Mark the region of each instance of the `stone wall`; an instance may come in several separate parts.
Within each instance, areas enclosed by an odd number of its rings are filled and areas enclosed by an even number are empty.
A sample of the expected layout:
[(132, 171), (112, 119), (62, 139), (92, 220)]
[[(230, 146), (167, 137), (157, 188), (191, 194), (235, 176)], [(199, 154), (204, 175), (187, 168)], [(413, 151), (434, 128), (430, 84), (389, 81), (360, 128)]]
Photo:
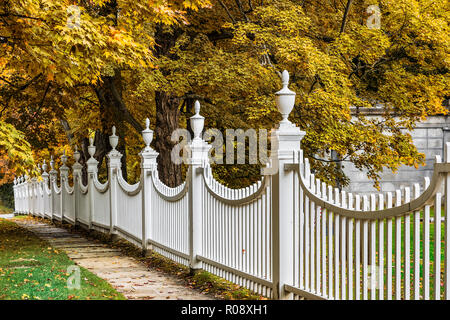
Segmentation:
[[(420, 152), (424, 153), (426, 158), (426, 166), (421, 166), (417, 169), (407, 166), (403, 166), (395, 173), (387, 169), (381, 174), (381, 178), (380, 187), (382, 192), (393, 191), (396, 189), (402, 189), (406, 186), (411, 186), (415, 183), (419, 183), (423, 188), (423, 177), (432, 177), (433, 171), (433, 166), (436, 154), (443, 157), (445, 141), (450, 142), (450, 116), (434, 116), (428, 118), (425, 122), (418, 123), (416, 128), (411, 133), (414, 143)], [(345, 187), (344, 190), (351, 192), (363, 193), (378, 192), (373, 186), (373, 182), (367, 178), (366, 173), (357, 169), (352, 163), (346, 162), (343, 165), (345, 174), (349, 177), (351, 181), (349, 186)], [(367, 115), (375, 117), (380, 115), (375, 111)]]

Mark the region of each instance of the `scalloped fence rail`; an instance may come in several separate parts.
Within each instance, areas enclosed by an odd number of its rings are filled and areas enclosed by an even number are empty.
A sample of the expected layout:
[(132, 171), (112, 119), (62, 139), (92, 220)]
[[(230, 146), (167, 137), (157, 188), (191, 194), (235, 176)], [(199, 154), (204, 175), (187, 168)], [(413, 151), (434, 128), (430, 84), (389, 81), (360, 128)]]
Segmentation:
[(273, 148), (270, 163), (265, 169), (262, 180), (244, 189), (230, 189), (215, 180), (207, 158), (211, 146), (200, 137), (204, 124), (199, 103), (195, 103), (196, 114), (190, 119), (195, 138), (187, 145), (189, 169), (185, 183), (172, 189), (159, 180), (157, 169), (157, 153), (150, 146), (153, 136), (148, 119), (142, 135), (146, 146), (141, 153), (141, 180), (132, 186), (123, 179), (121, 169), (121, 155), (116, 149), (118, 140), (114, 128), (110, 140), (112, 150), (108, 155), (108, 181), (103, 184), (98, 181), (95, 148), (91, 139), (88, 150), (91, 157), (87, 162), (88, 182), (85, 186), (81, 180), (80, 154), (75, 148), (72, 187), (68, 178), (67, 156), (63, 154), (61, 158), (63, 164), (59, 169), (60, 187), (57, 182), (58, 171), (54, 170), (54, 160), (50, 161), (51, 170), (47, 173), (47, 163), (42, 164), (42, 173), (36, 177), (21, 176), (14, 179), (15, 212), (62, 221), (122, 237), (145, 250), (152, 250), (193, 269), (203, 269), (271, 298), (278, 299), (434, 299), (450, 299), (450, 225), (447, 218), (450, 211), (450, 144), (446, 144), (444, 161), (437, 157), (432, 180), (425, 178), (422, 188), (418, 183), (392, 193), (364, 195), (351, 194), (327, 185), (314, 177), (307, 158), (302, 155), (301, 140), (306, 134), (287, 119), (295, 103), (295, 93), (288, 89), (289, 74), (283, 71), (283, 87), (276, 95), (277, 106), (283, 119), (271, 134)]

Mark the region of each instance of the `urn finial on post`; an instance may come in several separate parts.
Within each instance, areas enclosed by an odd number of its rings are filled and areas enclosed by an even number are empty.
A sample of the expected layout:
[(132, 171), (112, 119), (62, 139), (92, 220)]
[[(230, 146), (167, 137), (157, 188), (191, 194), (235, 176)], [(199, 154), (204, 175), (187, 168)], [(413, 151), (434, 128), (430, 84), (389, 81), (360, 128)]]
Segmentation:
[(55, 163), (53, 158), (53, 154), (52, 156), (51, 154), (50, 165), (52, 172), (54, 169), (54, 163)]
[(80, 154), (78, 150), (77, 146), (76, 144), (74, 148), (75, 150), (73, 156), (76, 163), (78, 163), (80, 158)]
[(112, 128), (112, 134), (113, 135), (109, 136), (109, 141), (111, 146), (113, 150), (116, 150), (116, 148), (118, 144), (118, 136), (116, 134), (116, 128), (114, 125)]
[(150, 145), (153, 139), (153, 130), (152, 130), (149, 128), (150, 122), (149, 118), (146, 118), (146, 127), (142, 132), (143, 139), (145, 144), (146, 144), (145, 151), (149, 151), (151, 150)]
[(192, 129), (194, 133), (194, 140), (199, 139), (204, 127), (204, 117), (199, 114), (200, 110), (200, 102), (197, 100), (194, 105), (195, 115), (191, 117), (190, 118), (190, 122)]
[(89, 139), (90, 145), (88, 147), (88, 152), (91, 157), (92, 159), (95, 153), (96, 149), (96, 148), (93, 143), (94, 143), (94, 141), (93, 137), (90, 137)]
[(276, 104), (278, 109), (282, 116), (282, 121), (281, 119), (280, 125), (286, 125), (292, 123), (287, 119), (292, 110), (294, 106), (296, 93), (292, 91), (288, 88), (289, 80), (289, 74), (285, 69), (282, 74), (282, 84), (283, 86), (281, 90), (275, 93), (276, 97)]
[(63, 151), (63, 155), (61, 157), (61, 161), (63, 165), (63, 166), (67, 166), (66, 165), (68, 158), (66, 154), (65, 148)]

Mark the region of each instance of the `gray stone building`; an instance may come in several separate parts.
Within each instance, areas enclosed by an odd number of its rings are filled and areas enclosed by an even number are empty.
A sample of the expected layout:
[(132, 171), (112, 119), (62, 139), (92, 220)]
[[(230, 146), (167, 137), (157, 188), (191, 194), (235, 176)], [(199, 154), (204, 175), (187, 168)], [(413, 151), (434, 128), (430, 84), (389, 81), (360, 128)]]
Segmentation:
[[(437, 115), (429, 117), (426, 121), (420, 122), (412, 132), (410, 132), (418, 151), (425, 154), (426, 162), (426, 166), (421, 166), (417, 169), (407, 166), (401, 166), (398, 171), (394, 173), (388, 169), (381, 173), (381, 178), (380, 182), (381, 192), (395, 191), (397, 189), (402, 189), (406, 186), (411, 186), (415, 183), (419, 183), (423, 188), (423, 177), (432, 177), (433, 171), (433, 165), (435, 162), (435, 156), (439, 155), (443, 158), (445, 142), (450, 142), (450, 116)], [(343, 189), (349, 192), (364, 193), (378, 192), (373, 186), (373, 182), (367, 178), (366, 174), (358, 169), (351, 163), (345, 162), (343, 171), (350, 179), (350, 184)], [(374, 109), (364, 111), (368, 117), (379, 117), (381, 113), (381, 109), (375, 107)]]

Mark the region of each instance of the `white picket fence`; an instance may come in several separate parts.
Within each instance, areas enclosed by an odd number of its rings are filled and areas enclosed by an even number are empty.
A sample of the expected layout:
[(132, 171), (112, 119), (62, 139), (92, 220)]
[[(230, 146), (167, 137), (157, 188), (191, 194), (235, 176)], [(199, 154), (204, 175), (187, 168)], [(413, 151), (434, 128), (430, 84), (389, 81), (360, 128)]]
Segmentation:
[(208, 159), (209, 145), (200, 138), (204, 120), (199, 114), (200, 105), (196, 102), (196, 115), (190, 118), (195, 137), (187, 147), (190, 155), (186, 182), (174, 189), (159, 181), (156, 160), (158, 154), (149, 147), (153, 134), (148, 122), (143, 134), (146, 146), (141, 153), (141, 180), (132, 186), (121, 177), (121, 155), (116, 149), (118, 138), (114, 132), (110, 139), (113, 149), (108, 155), (109, 180), (103, 185), (97, 178), (97, 161), (92, 157), (96, 151), (92, 141), (89, 150), (91, 157), (87, 162), (88, 184), (82, 185), (78, 151), (74, 151), (73, 186), (68, 181), (67, 155), (63, 154), (59, 187), (53, 158), (49, 174), (44, 161), (42, 176), (32, 178), (22, 176), (14, 181), (15, 212), (63, 221), (107, 233), (119, 235), (145, 250), (151, 249), (177, 262), (195, 269), (203, 269), (265, 296), (277, 299), (399, 299), (450, 299), (450, 225), (447, 218), (450, 207), (450, 143), (446, 144), (444, 162), (437, 158), (432, 179), (425, 179), (423, 189), (417, 184), (392, 193), (364, 195), (347, 194), (316, 179), (300, 149), (300, 141), (305, 134), (286, 119), (294, 104), (295, 94), (287, 88), (288, 74), (283, 74), (283, 89), (277, 93), (277, 105), (283, 117), (277, 129), (272, 131), (272, 144), (276, 146), (271, 155), (271, 166), (267, 168), (261, 181), (244, 189), (229, 189), (214, 179)]

